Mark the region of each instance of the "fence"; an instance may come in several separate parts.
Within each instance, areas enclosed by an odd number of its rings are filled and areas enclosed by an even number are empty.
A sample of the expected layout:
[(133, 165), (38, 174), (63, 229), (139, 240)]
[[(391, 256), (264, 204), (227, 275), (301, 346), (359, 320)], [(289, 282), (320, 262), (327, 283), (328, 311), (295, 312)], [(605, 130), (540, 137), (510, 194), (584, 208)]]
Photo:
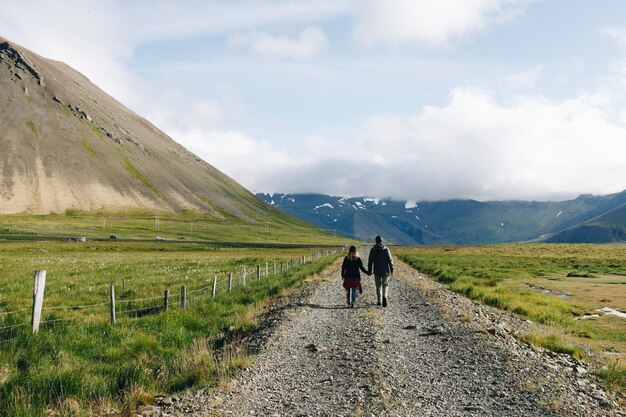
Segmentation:
[[(186, 285), (180, 285), (180, 294), (170, 293), (170, 288), (166, 288), (162, 295), (144, 298), (124, 299), (116, 297), (114, 284), (109, 285), (107, 299), (100, 303), (81, 305), (44, 307), (44, 297), (46, 278), (46, 271), (34, 271), (32, 307), (0, 313), (0, 346), (16, 338), (19, 333), (29, 327), (34, 336), (42, 326), (49, 326), (61, 322), (107, 317), (114, 326), (120, 317), (135, 318), (166, 312), (173, 308), (186, 308), (207, 299), (231, 292), (238, 286), (245, 286), (273, 275), (279, 275), (305, 264), (329, 256), (336, 255), (337, 249), (324, 252), (317, 252), (313, 255), (306, 255), (296, 259), (266, 261), (264, 265), (242, 265), (241, 272), (236, 274), (230, 271), (226, 276), (214, 275), (207, 280), (206, 285), (193, 289), (188, 289)], [(30, 311), (30, 323), (26, 313)], [(44, 312), (47, 316), (42, 320)], [(124, 279), (121, 286), (125, 286)]]

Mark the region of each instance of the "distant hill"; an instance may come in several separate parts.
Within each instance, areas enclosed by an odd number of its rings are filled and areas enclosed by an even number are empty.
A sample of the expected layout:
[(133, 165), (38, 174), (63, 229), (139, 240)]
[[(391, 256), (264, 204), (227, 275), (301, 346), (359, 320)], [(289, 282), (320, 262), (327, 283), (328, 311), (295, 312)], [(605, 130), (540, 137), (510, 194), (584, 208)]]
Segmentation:
[(221, 219), (236, 219), (247, 222), (276, 211), (261, 202), (236, 182), (181, 146), (146, 120), (133, 112), (101, 90), (80, 73), (63, 63), (45, 58), (0, 37), (0, 214), (25, 213), (39, 214), (64, 213), (67, 209), (82, 211), (105, 210), (110, 211), (136, 209), (161, 212), (196, 211)]
[(431, 244), (480, 244), (528, 241), (608, 243), (626, 241), (626, 191), (617, 194), (602, 196), (582, 195), (573, 200), (558, 202), (508, 201), (481, 202), (470, 200), (456, 200), (436, 202), (400, 202), (363, 197), (355, 198), (336, 197), (316, 194), (256, 194), (259, 198), (274, 206), (323, 228), (352, 237), (370, 241), (378, 233), (393, 243), (414, 245)]

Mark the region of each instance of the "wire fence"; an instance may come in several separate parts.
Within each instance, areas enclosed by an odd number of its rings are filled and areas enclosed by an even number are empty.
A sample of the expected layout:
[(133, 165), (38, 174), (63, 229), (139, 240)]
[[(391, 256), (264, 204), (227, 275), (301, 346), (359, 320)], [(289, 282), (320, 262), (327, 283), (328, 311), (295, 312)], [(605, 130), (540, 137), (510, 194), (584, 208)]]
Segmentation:
[(186, 308), (191, 304), (195, 305), (205, 300), (228, 294), (238, 287), (254, 285), (264, 279), (275, 275), (278, 276), (303, 265), (336, 254), (337, 250), (324, 251), (294, 259), (266, 261), (264, 265), (242, 265), (240, 271), (223, 274), (216, 274), (199, 287), (187, 289), (187, 285), (171, 286), (165, 288), (162, 295), (128, 299), (123, 297), (116, 297), (114, 284), (109, 285), (109, 300), (91, 304), (44, 306), (45, 271), (36, 271), (33, 290), (33, 302), (32, 307), (0, 312), (0, 347), (29, 332), (35, 335), (40, 328), (50, 329), (68, 322), (109, 319), (112, 324), (116, 324), (118, 318), (133, 319), (162, 313), (174, 308)]

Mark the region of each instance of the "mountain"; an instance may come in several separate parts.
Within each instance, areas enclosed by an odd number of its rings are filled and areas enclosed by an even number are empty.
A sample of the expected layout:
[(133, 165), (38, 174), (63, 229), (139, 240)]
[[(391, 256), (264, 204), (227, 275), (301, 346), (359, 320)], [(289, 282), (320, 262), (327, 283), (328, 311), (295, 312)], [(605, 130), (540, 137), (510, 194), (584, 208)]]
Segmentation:
[(626, 191), (621, 193), (605, 196), (582, 195), (573, 200), (558, 202), (509, 201), (480, 202), (472, 200), (457, 200), (434, 202), (401, 202), (364, 197), (350, 198), (313, 194), (256, 194), (259, 198), (274, 206), (323, 228), (357, 239), (370, 240), (377, 234), (383, 235), (388, 241), (398, 244), (482, 244), (527, 241), (570, 242), (613, 242), (626, 241)]
[(547, 242), (556, 243), (605, 243), (626, 242), (626, 192), (612, 196), (614, 197), (609, 200), (614, 208), (609, 207), (607, 211), (582, 223), (558, 232), (546, 239)]
[(47, 59), (0, 37), (0, 173), (0, 214), (25, 213), (40, 214), (63, 213), (67, 210), (89, 211), (98, 210), (110, 211), (136, 209), (162, 212), (197, 211), (222, 219), (233, 217), (247, 222), (273, 211), (236, 182), (181, 146), (146, 120), (134, 113), (90, 82), (87, 78), (64, 63)]

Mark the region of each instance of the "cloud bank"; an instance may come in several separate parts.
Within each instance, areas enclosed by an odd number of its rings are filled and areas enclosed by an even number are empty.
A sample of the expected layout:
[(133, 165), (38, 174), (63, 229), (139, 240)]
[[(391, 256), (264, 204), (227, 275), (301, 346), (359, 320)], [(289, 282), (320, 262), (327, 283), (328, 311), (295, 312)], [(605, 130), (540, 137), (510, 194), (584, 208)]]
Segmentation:
[(196, 152), (254, 191), (307, 192), (352, 196), (365, 195), (403, 200), (437, 200), (459, 198), (471, 198), (481, 200), (521, 199), (556, 200), (570, 198), (582, 193), (606, 194), (623, 190), (626, 186), (626, 127), (612, 122), (607, 106), (610, 98), (603, 95), (582, 95), (572, 100), (554, 102), (542, 97), (520, 97), (510, 104), (499, 103), (489, 91), (469, 88), (458, 88), (452, 94), (448, 105), (440, 107), (424, 107), (420, 113), (411, 115), (384, 114), (372, 117), (361, 125), (350, 138), (330, 139), (310, 138), (292, 150), (276, 149), (270, 143), (231, 132), (178, 132)]

